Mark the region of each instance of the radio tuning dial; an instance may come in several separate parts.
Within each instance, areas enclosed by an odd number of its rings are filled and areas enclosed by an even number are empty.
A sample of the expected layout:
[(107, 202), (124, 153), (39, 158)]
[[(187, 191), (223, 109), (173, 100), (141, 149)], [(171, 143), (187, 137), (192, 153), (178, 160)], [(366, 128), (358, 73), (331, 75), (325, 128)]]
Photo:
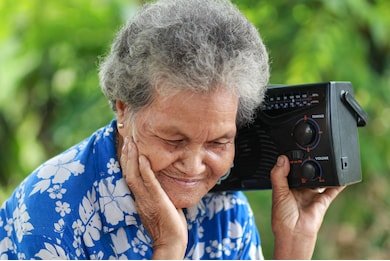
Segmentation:
[(317, 177), (320, 176), (320, 170), (318, 164), (312, 160), (307, 160), (309, 161), (304, 162), (301, 167), (302, 174), (302, 178), (303, 177), (309, 180), (312, 180)]
[(315, 140), (317, 133), (316, 129), (314, 125), (308, 121), (304, 121), (302, 120), (295, 126), (293, 132), (293, 136), (295, 140), (299, 145), (303, 146), (307, 146), (313, 143)]

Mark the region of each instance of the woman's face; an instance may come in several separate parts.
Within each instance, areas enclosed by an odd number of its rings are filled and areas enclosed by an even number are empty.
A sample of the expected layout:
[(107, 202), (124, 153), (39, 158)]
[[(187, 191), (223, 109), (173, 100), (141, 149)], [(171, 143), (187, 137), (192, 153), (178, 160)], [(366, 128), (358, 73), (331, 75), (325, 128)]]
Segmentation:
[(234, 157), (234, 140), (236, 133), (236, 116), (238, 104), (237, 96), (228, 91), (221, 88), (212, 93), (202, 94), (186, 91), (182, 91), (168, 97), (157, 96), (151, 105), (137, 113), (134, 126), (125, 125), (121, 132), (133, 137), (140, 154), (145, 155), (149, 160), (156, 177), (167, 194), (177, 208), (185, 208), (195, 205), (216, 183), (231, 167)]

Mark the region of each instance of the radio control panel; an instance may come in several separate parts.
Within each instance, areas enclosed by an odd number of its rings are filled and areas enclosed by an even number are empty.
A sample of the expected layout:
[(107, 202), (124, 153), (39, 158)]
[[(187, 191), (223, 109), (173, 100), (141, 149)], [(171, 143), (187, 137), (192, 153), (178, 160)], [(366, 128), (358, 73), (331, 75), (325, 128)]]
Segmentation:
[(251, 124), (239, 128), (235, 142), (236, 154), (234, 161), (234, 166), (228, 174), (222, 178), (220, 183), (214, 187), (214, 191), (226, 190), (271, 189), (270, 172), (276, 162), (278, 156), (284, 154), (289, 158), (290, 168), (288, 179), (290, 187), (322, 187), (348, 185), (361, 181), (360, 154), (358, 139), (358, 127), (364, 126), (367, 121), (367, 115), (353, 97), (353, 91), (351, 82), (328, 82), (292, 86), (284, 85), (270, 86), (267, 90), (263, 105), (258, 109), (255, 120)]

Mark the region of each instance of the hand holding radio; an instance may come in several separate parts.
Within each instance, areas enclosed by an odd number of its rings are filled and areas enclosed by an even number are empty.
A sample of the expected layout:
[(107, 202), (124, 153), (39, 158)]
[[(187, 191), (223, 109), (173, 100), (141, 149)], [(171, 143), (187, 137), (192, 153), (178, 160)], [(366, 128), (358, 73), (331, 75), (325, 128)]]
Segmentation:
[(335, 198), (344, 188), (344, 186), (330, 188), (326, 188), (322, 193), (314, 189), (306, 188), (290, 189), (288, 182), (288, 176), (290, 169), (287, 156), (279, 156), (276, 164), (271, 171), (271, 180), (273, 189), (272, 194), (272, 228), (275, 236), (274, 259), (310, 259), (313, 253), (318, 233), (326, 211), (331, 203)]

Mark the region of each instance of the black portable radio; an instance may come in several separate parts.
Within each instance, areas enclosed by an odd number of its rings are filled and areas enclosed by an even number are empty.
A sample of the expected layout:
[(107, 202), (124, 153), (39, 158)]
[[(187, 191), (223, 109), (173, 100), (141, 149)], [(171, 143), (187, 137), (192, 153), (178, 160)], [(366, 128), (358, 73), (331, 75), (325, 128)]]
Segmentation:
[(360, 154), (357, 127), (365, 126), (367, 121), (367, 115), (354, 98), (351, 82), (328, 82), (292, 86), (284, 85), (276, 85), (268, 87), (263, 105), (258, 110), (254, 122), (243, 127), (238, 130), (235, 142), (235, 154), (234, 165), (228, 174), (222, 177), (219, 183), (214, 187), (212, 191), (263, 189), (271, 189), (270, 172), (280, 154), (288, 156), (290, 163), (290, 172), (288, 176), (289, 186), (294, 188), (301, 187), (323, 187), (347, 185), (361, 181), (362, 177), (360, 163)]

